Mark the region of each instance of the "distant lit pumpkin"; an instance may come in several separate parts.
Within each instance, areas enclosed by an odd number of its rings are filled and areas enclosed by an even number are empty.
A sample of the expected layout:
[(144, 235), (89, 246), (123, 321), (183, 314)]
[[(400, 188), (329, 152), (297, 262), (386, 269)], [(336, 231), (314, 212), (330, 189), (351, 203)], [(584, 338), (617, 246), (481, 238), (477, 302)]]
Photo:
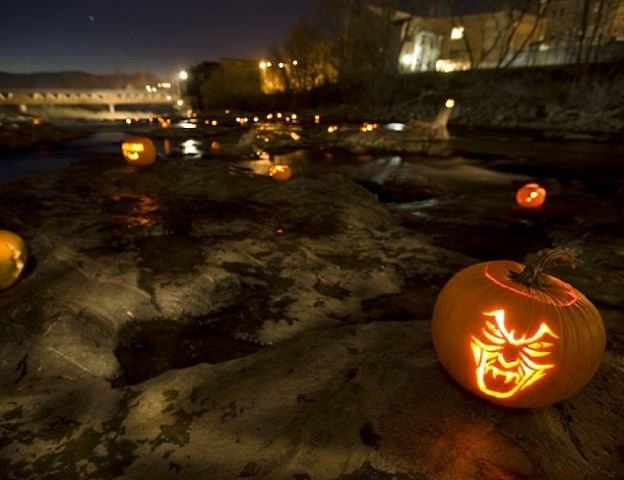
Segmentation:
[(291, 178), (292, 174), (292, 170), (289, 165), (281, 164), (276, 165), (272, 165), (269, 169), (269, 174), (274, 180), (281, 181), (285, 181)]
[(121, 147), (124, 158), (130, 164), (143, 166), (152, 164), (155, 160), (156, 156), (156, 150), (154, 144), (149, 138), (143, 137), (130, 137), (123, 141)]
[(217, 151), (221, 149), (221, 143), (215, 140), (213, 141), (212, 141), (210, 146), (212, 150), (213, 150)]
[(546, 190), (537, 183), (529, 183), (522, 186), (517, 192), (516, 197), (516, 203), (522, 207), (531, 208), (537, 208), (544, 204), (546, 197)]
[(605, 351), (605, 329), (599, 312), (583, 294), (567, 283), (542, 271), (550, 263), (573, 262), (574, 258), (570, 250), (541, 250), (527, 266), (511, 261), (491, 261), (470, 266), (458, 272), (443, 288), (435, 304), (432, 320), (432, 334), (434, 347), (441, 363), (454, 379), (469, 391), (491, 402), (509, 407), (542, 407), (566, 399), (582, 388), (597, 371)]
[(16, 234), (12, 232), (4, 230), (0, 230), (0, 289), (4, 289), (9, 287), (17, 281), (25, 266), (27, 258), (27, 249), (23, 240)]

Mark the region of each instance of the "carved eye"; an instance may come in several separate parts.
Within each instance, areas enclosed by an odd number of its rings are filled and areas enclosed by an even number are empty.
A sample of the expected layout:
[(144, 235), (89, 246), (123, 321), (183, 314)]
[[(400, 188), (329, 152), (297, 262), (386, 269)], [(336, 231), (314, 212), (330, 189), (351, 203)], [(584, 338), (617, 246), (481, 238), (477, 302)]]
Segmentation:
[(517, 192), (516, 197), (516, 201), (519, 206), (526, 208), (537, 208), (544, 204), (546, 197), (546, 190), (537, 183), (530, 183), (521, 187)]

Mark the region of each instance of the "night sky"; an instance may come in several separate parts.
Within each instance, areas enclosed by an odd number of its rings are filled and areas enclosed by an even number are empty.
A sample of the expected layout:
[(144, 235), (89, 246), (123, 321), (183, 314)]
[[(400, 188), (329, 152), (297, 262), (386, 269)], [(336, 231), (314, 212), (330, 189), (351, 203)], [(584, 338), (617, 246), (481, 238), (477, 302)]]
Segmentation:
[(3, 0), (0, 18), (0, 71), (15, 73), (27, 73), (45, 71), (78, 70), (93, 73), (123, 73), (148, 72), (166, 79), (171, 79), (180, 68), (206, 61), (216, 61), (222, 58), (244, 58), (259, 59), (265, 55), (271, 45), (280, 43), (298, 18), (305, 18), (309, 0), (26, 0)]

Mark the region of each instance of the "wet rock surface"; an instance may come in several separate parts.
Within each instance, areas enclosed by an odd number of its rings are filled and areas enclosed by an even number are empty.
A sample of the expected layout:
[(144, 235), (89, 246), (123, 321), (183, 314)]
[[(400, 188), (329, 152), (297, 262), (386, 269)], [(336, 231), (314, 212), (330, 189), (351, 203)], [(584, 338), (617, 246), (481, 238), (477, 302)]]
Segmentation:
[[(291, 181), (280, 183), (263, 174), (262, 160), (163, 158), (144, 170), (125, 165), (119, 158), (103, 156), (79, 162), (61, 171), (0, 185), (1, 227), (20, 233), (32, 254), (23, 279), (0, 295), (0, 470), (6, 479), (146, 479), (161, 478), (390, 479), (607, 479), (623, 477), (624, 333), (624, 246), (621, 217), (624, 198), (615, 190), (594, 192), (586, 183), (554, 183), (547, 204), (537, 211), (522, 210), (512, 202), (517, 187), (535, 172), (513, 173), (458, 158), (397, 160), (392, 157), (355, 169), (337, 165), (313, 173), (302, 162)], [(556, 272), (586, 294), (601, 310), (607, 329), (607, 353), (595, 378), (578, 394), (549, 408), (517, 411), (495, 407), (463, 391), (440, 367), (430, 341), (429, 325), (434, 301), (443, 284), (461, 267), (483, 260), (505, 258), (519, 261), (527, 254), (554, 244), (577, 247), (583, 262), (577, 270)]]

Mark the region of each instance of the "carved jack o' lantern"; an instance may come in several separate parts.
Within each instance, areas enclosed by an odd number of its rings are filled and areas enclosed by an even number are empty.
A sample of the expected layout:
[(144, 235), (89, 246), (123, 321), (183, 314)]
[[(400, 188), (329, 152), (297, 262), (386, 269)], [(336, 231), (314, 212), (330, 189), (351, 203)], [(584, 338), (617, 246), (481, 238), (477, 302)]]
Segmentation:
[(269, 174), (274, 180), (281, 181), (285, 181), (291, 178), (292, 174), (292, 170), (289, 165), (281, 164), (272, 165), (269, 169)]
[(156, 157), (156, 150), (153, 143), (149, 138), (141, 137), (132, 137), (123, 141), (121, 147), (123, 156), (128, 163), (135, 165), (145, 166), (154, 162)]
[(4, 230), (0, 230), (0, 289), (4, 289), (9, 287), (17, 281), (23, 270), (27, 259), (27, 249), (23, 240), (17, 234)]
[(460, 271), (444, 286), (435, 304), (432, 322), (433, 343), (441, 363), (454, 379), (468, 390), (492, 402), (511, 407), (533, 407), (546, 406), (569, 397), (583, 387), (592, 377), (598, 368), (605, 350), (605, 331), (599, 312), (582, 293), (556, 277), (543, 273), (544, 267), (553, 262), (564, 261), (573, 262), (572, 252), (565, 250), (547, 250), (541, 252), (526, 266), (510, 261), (492, 261), (471, 266)]
[(537, 183), (528, 183), (521, 187), (516, 194), (516, 201), (519, 206), (527, 208), (537, 208), (544, 204), (546, 197), (546, 190)]

